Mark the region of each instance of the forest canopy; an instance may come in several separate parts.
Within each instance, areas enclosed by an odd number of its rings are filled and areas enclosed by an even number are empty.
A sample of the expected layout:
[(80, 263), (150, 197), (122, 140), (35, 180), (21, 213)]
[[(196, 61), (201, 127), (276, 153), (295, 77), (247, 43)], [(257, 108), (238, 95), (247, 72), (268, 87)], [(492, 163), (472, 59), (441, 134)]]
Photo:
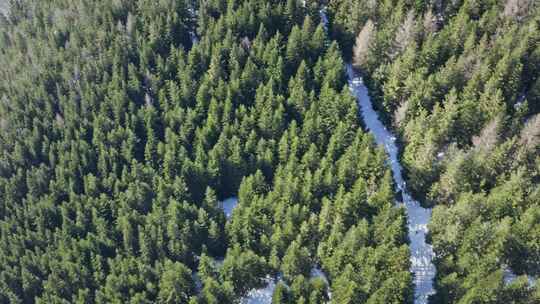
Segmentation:
[[(331, 289), (332, 303), (410, 303), (412, 291), (404, 209), (395, 207), (392, 179), (384, 152), (359, 125), (356, 101), (348, 91), (341, 47), (327, 36), (319, 16), (319, 4), (294, 1), (233, 0), (229, 1), (132, 0), (96, 1), (72, 0), (12, 0), (8, 16), (1, 21), (0, 50), (0, 228), (0, 303), (235, 303), (251, 289), (264, 286), (268, 277), (281, 276), (272, 303), (325, 303)], [(220, 208), (219, 200), (236, 195), (240, 200), (229, 222)], [(316, 266), (325, 272), (330, 282), (309, 275)]]
[[(435, 206), (429, 229), (436, 256), (435, 263), (437, 267), (436, 290), (432, 303), (538, 303), (540, 299), (539, 277), (540, 271), (540, 2), (532, 0), (387, 1), (338, 0), (328, 3), (332, 36), (339, 41), (344, 53), (364, 74), (375, 106), (398, 137), (401, 147), (401, 162), (404, 167), (409, 189), (427, 206)], [(505, 274), (509, 269), (518, 275), (528, 275), (531, 282), (524, 276), (510, 284), (505, 283)]]
[[(269, 0), (10, 0), (6, 15), (0, 15), (0, 277), (0, 303), (237, 303), (252, 290), (276, 281), (272, 304), (313, 303), (414, 303), (406, 211), (399, 204), (386, 154), (362, 125), (356, 100), (348, 90), (345, 62), (351, 62), (363, 76), (376, 109), (397, 138), (408, 187), (425, 206), (434, 207), (428, 235), (436, 256), (436, 292), (430, 303), (540, 303), (540, 97), (540, 3), (534, 0), (331, 0), (327, 1)], [(236, 196), (239, 202), (229, 219), (223, 212), (221, 201)], [(330, 21), (325, 27), (319, 11), (325, 7)], [(507, 272), (518, 275), (509, 283)], [(315, 270), (327, 277), (313, 276)]]

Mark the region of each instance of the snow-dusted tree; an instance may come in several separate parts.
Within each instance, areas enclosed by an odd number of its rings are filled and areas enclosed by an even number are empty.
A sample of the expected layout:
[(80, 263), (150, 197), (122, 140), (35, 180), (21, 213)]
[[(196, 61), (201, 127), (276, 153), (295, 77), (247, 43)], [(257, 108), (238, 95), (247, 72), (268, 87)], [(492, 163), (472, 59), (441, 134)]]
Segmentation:
[(428, 9), (428, 10), (424, 15), (424, 19), (423, 23), (424, 31), (426, 35), (436, 32), (438, 29), (438, 25), (436, 17), (433, 13), (432, 9)]
[(499, 139), (499, 131), (501, 119), (500, 116), (497, 116), (489, 122), (484, 127), (481, 132), (478, 136), (473, 136), (472, 141), (474, 146), (476, 150), (490, 151), (495, 145)]
[(395, 111), (394, 114), (394, 122), (395, 126), (399, 127), (404, 121), (405, 120), (407, 111), (409, 107), (409, 100), (404, 101), (406, 102), (401, 103)]
[(403, 52), (410, 43), (415, 40), (416, 32), (416, 23), (414, 13), (411, 9), (407, 14), (405, 19), (398, 29), (395, 36), (394, 41), (393, 47), (390, 52), (390, 56), (394, 57)]
[(126, 22), (126, 31), (129, 37), (132, 37), (133, 34), (135, 29), (135, 17), (130, 13), (129, 12), (128, 15)]
[(373, 10), (375, 10), (377, 6), (377, 0), (368, 0), (367, 3), (367, 8), (372, 11)]
[(55, 120), (58, 125), (62, 127), (64, 126), (64, 120), (63, 116), (59, 113), (56, 113), (55, 116)]
[(505, 6), (503, 14), (508, 17), (513, 17), (518, 19), (519, 20), (521, 19), (531, 11), (535, 0), (507, 0)]
[(536, 114), (536, 115), (530, 118), (526, 123), (521, 132), (520, 137), (520, 143), (528, 149), (533, 148), (540, 143), (540, 114)]
[(369, 51), (374, 37), (375, 31), (375, 26), (373, 22), (369, 19), (364, 26), (358, 35), (356, 39), (355, 44), (353, 50), (353, 64), (356, 68), (360, 68), (364, 67), (367, 61)]

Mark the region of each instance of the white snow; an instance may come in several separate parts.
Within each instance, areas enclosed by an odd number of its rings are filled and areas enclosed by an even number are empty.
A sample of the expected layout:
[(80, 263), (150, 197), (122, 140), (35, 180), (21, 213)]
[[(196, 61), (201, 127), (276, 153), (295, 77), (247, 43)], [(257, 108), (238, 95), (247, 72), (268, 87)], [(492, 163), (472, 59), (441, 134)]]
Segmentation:
[(373, 108), (368, 92), (367, 87), (364, 85), (362, 77), (357, 74), (353, 69), (351, 64), (347, 64), (346, 66), (350, 90), (357, 100), (360, 107), (362, 117), (366, 126), (374, 136), (376, 141), (379, 145), (383, 145), (389, 157), (394, 179), (398, 189), (402, 191), (403, 195), (403, 203), (407, 209), (411, 257), (411, 270), (414, 274), (415, 292), (415, 304), (426, 304), (429, 296), (435, 292), (433, 285), (433, 281), (436, 269), (432, 261), (434, 257), (433, 249), (431, 245), (426, 243), (427, 226), (431, 217), (431, 209), (427, 209), (420, 206), (419, 202), (415, 201), (407, 191), (405, 182), (402, 175), (402, 169), (398, 159), (398, 149), (395, 143), (395, 136), (389, 132), (378, 118), (378, 114)]
[[(246, 296), (240, 300), (240, 304), (271, 304), (272, 300), (272, 296), (276, 285), (276, 280), (269, 276), (265, 278), (267, 285), (263, 288), (250, 290)], [(279, 282), (282, 279), (278, 279)]]
[[(268, 275), (265, 280), (266, 280), (267, 284), (264, 288), (250, 290), (246, 296), (240, 300), (240, 304), (271, 304), (272, 300), (272, 296), (276, 286), (278, 282), (282, 282), (282, 276), (283, 275), (279, 274), (276, 280)], [(325, 281), (328, 286), (329, 284), (326, 274), (318, 267), (313, 267), (310, 272), (310, 278), (316, 278), (321, 277)], [(331, 299), (331, 295), (330, 291), (328, 295)]]
[(0, 14), (2, 14), (7, 17), (8, 13), (9, 13), (9, 1), (7, 0), (0, 0)]
[(315, 267), (311, 269), (310, 273), (310, 277), (313, 278), (322, 278), (327, 285), (329, 284), (329, 282), (326, 275), (320, 268), (316, 267)]
[(230, 197), (218, 203), (223, 210), (227, 219), (229, 219), (232, 215), (232, 213), (235, 207), (237, 206), (238, 202), (238, 198), (236, 197)]
[(310, 276), (312, 278), (319, 278), (319, 277), (323, 279), (327, 286), (328, 295), (328, 299), (332, 299), (332, 293), (330, 289), (329, 281), (326, 275), (320, 268), (316, 267), (315, 267), (311, 269)]
[(519, 109), (523, 104), (526, 98), (526, 95), (522, 93), (523, 94), (520, 94), (516, 100), (516, 103), (514, 105), (514, 109)]
[(329, 22), (326, 13), (327, 8), (325, 7), (324, 7), (319, 10), (319, 14), (324, 27), (324, 30), (327, 31), (328, 29), (328, 24)]
[(513, 272), (510, 268), (506, 267), (505, 267), (503, 271), (503, 279), (506, 285), (507, 285), (511, 283), (515, 280), (517, 279), (517, 275), (514, 273)]
[[(187, 9), (190, 16), (190, 17), (195, 24), (197, 20), (198, 11), (194, 8), (194, 7), (190, 7)], [(193, 45), (197, 44), (199, 41), (199, 39), (195, 31), (191, 30), (189, 33), (190, 38)]]
[(189, 31), (189, 35), (191, 39), (192, 44), (194, 45), (198, 43), (199, 41), (199, 40), (195, 32), (193, 31)]
[[(503, 274), (503, 278), (505, 285), (511, 284), (514, 281), (518, 278), (518, 274), (517, 276), (508, 266), (504, 265)], [(533, 287), (535, 285), (537, 278), (534, 277), (530, 275), (527, 275), (527, 276), (529, 287)]]
[(196, 271), (192, 273), (192, 278), (195, 284), (195, 289), (197, 294), (199, 294), (201, 292), (203, 285), (203, 284), (199, 275), (199, 273), (200, 272)]

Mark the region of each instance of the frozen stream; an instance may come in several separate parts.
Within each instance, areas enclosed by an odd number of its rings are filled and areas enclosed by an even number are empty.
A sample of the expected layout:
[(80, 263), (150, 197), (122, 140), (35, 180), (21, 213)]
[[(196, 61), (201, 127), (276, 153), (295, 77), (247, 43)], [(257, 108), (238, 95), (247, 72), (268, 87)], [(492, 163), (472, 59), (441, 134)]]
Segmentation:
[(378, 114), (374, 110), (366, 87), (361, 76), (353, 69), (351, 64), (347, 64), (346, 66), (350, 90), (357, 100), (360, 107), (361, 116), (366, 126), (375, 138), (377, 144), (383, 145), (389, 157), (394, 180), (398, 189), (403, 193), (403, 203), (407, 210), (411, 257), (411, 270), (414, 274), (415, 292), (415, 304), (426, 304), (429, 296), (434, 293), (433, 282), (436, 270), (432, 261), (434, 257), (433, 249), (431, 245), (426, 243), (427, 226), (431, 217), (431, 209), (427, 209), (420, 206), (419, 202), (415, 201), (408, 192), (402, 174), (402, 168), (399, 162), (398, 153), (398, 149), (395, 142), (396, 137), (386, 129), (382, 123), (378, 118)]

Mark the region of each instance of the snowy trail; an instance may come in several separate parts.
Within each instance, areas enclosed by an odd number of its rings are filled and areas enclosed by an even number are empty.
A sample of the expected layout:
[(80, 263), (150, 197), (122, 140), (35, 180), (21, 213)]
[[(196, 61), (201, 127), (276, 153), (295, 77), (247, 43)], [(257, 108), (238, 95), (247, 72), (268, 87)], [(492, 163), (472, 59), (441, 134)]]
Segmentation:
[[(240, 300), (240, 304), (272, 304), (272, 297), (276, 286), (278, 282), (283, 282), (281, 275), (280, 273), (277, 278), (268, 277), (266, 278), (267, 284), (264, 288), (250, 290), (247, 295)], [(327, 285), (329, 285), (328, 279), (324, 273), (320, 268), (315, 267), (310, 270), (310, 278), (322, 278)], [(330, 290), (328, 288), (328, 296), (331, 300), (332, 295)]]
[(414, 274), (415, 292), (414, 304), (423, 304), (427, 303), (428, 297), (435, 292), (433, 286), (433, 280), (435, 276), (436, 269), (432, 261), (434, 257), (433, 249), (431, 245), (426, 243), (427, 226), (431, 217), (431, 209), (421, 207), (419, 203), (412, 198), (408, 192), (402, 174), (402, 168), (399, 161), (398, 149), (395, 142), (396, 138), (392, 133), (388, 131), (378, 118), (378, 114), (373, 108), (368, 92), (367, 87), (364, 85), (362, 77), (355, 72), (351, 64), (347, 64), (346, 67), (350, 90), (357, 100), (360, 107), (362, 119), (369, 130), (374, 136), (377, 144), (383, 145), (389, 157), (394, 180), (398, 189), (403, 193), (403, 203), (407, 209), (411, 257), (411, 270)]

